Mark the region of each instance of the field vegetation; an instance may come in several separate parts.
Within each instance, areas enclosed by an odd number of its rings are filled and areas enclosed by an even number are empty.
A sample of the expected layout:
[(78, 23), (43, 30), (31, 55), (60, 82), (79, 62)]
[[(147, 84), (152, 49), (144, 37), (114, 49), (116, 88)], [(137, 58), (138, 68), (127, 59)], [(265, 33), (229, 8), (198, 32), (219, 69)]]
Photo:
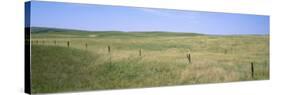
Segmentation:
[[(32, 60), (31, 66), (32, 84), (32, 93), (49, 93), (71, 91), (96, 90), (132, 88), (165, 86), (209, 83), (230, 82), (252, 80), (265, 80), (269, 79), (269, 35), (213, 35), (190, 33), (181, 33), (160, 31), (144, 32), (101, 31), (93, 31), (95, 32), (86, 31), (48, 28), (32, 28), (31, 38), (32, 48), (31, 54)], [(251, 62), (254, 64), (254, 72), (252, 77)], [(190, 54), (191, 59), (189, 61), (186, 54)], [(69, 41), (69, 47), (67, 44)]]

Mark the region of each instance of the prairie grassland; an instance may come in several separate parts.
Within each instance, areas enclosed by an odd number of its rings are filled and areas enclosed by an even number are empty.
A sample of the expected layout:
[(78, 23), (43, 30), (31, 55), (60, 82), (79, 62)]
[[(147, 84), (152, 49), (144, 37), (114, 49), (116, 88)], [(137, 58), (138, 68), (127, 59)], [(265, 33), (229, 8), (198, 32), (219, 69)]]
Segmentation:
[[(36, 33), (32, 33), (32, 93), (47, 93), (67, 91), (95, 90), (146, 87), (193, 84), (208, 83), (229, 82), (251, 80), (264, 80), (269, 79), (269, 35), (247, 35), (225, 36), (204, 35), (198, 34), (187, 33), (153, 32), (149, 33), (141, 32), (134, 33), (118, 32), (40, 32)], [(254, 77), (251, 77), (250, 63), (254, 61)], [(189, 49), (192, 63), (188, 63), (186, 55)], [(68, 49), (66, 42), (70, 40), (70, 46)], [(140, 48), (142, 52), (141, 57), (139, 53)], [(108, 46), (110, 46), (110, 54), (108, 51)], [(85, 46), (86, 42), (88, 46)]]

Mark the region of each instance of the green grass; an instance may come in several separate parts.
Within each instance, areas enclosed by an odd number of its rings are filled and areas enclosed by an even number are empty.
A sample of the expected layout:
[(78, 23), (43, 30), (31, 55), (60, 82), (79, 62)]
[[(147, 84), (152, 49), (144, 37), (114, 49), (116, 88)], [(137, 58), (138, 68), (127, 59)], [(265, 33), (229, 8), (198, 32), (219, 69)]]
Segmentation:
[(95, 60), (99, 57), (93, 53), (90, 54), (84, 51), (83, 51), (76, 49), (70, 49), (65, 47), (45, 46), (36, 45), (32, 45), (32, 62), (31, 66), (32, 82), (32, 93), (44, 93), (48, 92), (67, 91), (75, 90), (79, 89), (79, 86), (84, 84), (83, 82), (87, 80), (87, 75), (88, 77), (89, 72), (87, 67), (92, 65), (95, 64)]
[[(228, 36), (193, 34), (195, 33), (146, 32), (137, 32), (133, 33), (112, 31), (102, 32), (85, 32), (71, 30), (43, 29), (38, 29), (42, 32), (33, 32), (32, 35), (32, 93), (48, 93), (70, 91), (114, 89), (163, 86), (209, 83), (228, 82), (252, 80), (264, 80), (269, 79), (269, 35), (234, 35)], [(186, 56), (188, 49), (191, 50), (191, 55), (192, 63), (189, 65)], [(251, 77), (250, 63), (254, 61), (254, 70), (255, 68), (254, 78)], [(67, 47), (66, 41), (70, 41), (70, 48)], [(110, 55), (107, 50), (107, 46), (111, 47)], [(142, 49), (142, 56), (139, 56), (139, 49)], [(85, 49), (85, 43), (89, 46)], [(45, 31), (54, 31), (52, 32), (43, 32)], [(55, 40), (57, 43), (53, 44)]]

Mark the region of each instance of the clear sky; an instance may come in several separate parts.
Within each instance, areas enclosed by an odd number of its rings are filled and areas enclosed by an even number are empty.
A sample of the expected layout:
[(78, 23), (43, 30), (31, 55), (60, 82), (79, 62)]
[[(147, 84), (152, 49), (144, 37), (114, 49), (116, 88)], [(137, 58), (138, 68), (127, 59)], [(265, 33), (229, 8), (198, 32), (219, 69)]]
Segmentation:
[(206, 12), (175, 10), (162, 9), (142, 8), (133, 7), (111, 6), (101, 5), (85, 4), (63, 3), (52, 2), (32, 1), (31, 6), (31, 27), (52, 27), (57, 28), (78, 29), (83, 30), (104, 31), (108, 30), (125, 31), (159, 31), (182, 32), (188, 32), (208, 34), (269, 34), (269, 16), (253, 15), (237, 14)]

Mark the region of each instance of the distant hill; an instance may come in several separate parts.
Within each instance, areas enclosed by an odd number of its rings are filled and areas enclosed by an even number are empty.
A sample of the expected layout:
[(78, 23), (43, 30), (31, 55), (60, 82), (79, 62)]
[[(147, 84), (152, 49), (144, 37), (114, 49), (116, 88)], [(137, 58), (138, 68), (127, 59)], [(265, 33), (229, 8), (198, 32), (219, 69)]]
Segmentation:
[(54, 28), (36, 27), (31, 27), (31, 32), (34, 38), (35, 37), (88, 37), (91, 35), (95, 35), (95, 37), (149, 37), (166, 36), (201, 36), (205, 34), (191, 33), (178, 32), (160, 31), (133, 31), (129, 32), (119, 31), (92, 31), (82, 30), (68, 29)]
[(35, 33), (35, 32), (39, 33), (40, 32), (123, 32), (121, 31), (94, 31), (84, 30), (70, 29), (56, 28), (42, 27), (31, 27), (31, 32)]

